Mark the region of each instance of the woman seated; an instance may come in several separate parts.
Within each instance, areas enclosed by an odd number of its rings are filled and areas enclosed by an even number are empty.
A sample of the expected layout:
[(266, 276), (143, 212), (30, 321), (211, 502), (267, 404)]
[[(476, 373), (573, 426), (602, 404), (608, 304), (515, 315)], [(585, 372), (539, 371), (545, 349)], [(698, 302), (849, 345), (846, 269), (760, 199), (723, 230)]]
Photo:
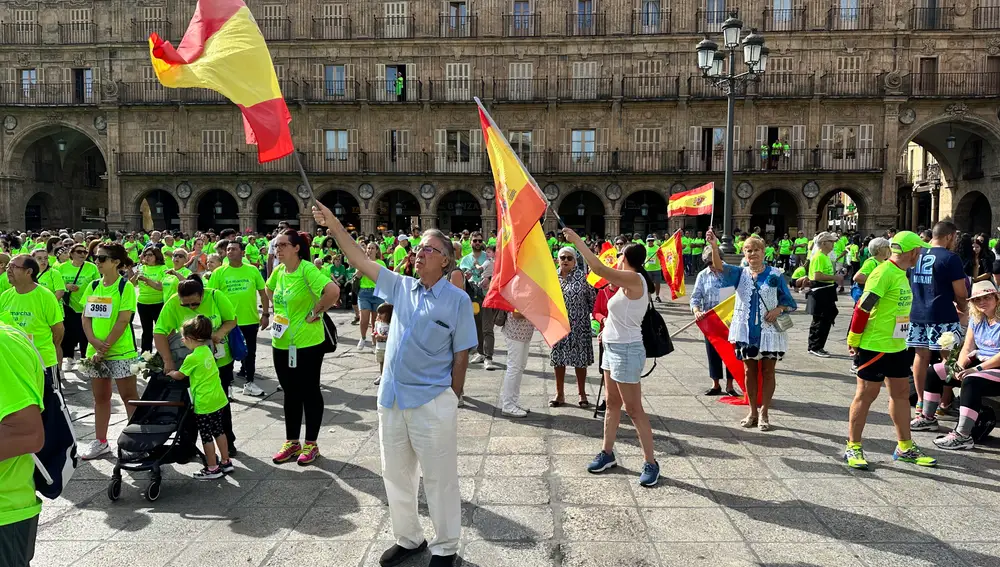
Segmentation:
[(934, 364), (928, 372), (923, 395), (922, 413), (911, 422), (911, 431), (935, 431), (939, 427), (935, 412), (941, 402), (941, 396), (945, 387), (961, 386), (961, 404), (959, 421), (956, 428), (951, 432), (934, 440), (935, 445), (945, 450), (973, 449), (972, 431), (981, 410), (983, 396), (1000, 396), (1000, 298), (996, 287), (991, 281), (980, 281), (973, 285), (970, 297), (970, 327), (956, 362), (960, 370), (951, 377), (944, 363)]

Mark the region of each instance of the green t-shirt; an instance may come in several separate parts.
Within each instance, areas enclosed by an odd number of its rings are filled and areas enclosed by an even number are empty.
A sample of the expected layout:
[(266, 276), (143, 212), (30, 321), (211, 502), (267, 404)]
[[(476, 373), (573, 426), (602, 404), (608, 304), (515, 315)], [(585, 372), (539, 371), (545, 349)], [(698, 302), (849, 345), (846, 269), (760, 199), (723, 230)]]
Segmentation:
[(74, 292), (70, 293), (70, 307), (77, 313), (82, 313), (86, 291), (92, 281), (101, 277), (96, 265), (90, 262), (85, 262), (79, 267), (73, 265), (71, 261), (59, 265), (58, 270), (62, 277), (65, 285), (74, 284), (78, 286), (78, 290)]
[[(359, 285), (359, 289), (375, 289), (376, 285), (375, 281), (371, 279), (366, 276), (362, 276)], [(383, 267), (387, 267), (385, 262), (381, 260), (375, 260), (376, 263)]]
[(691, 252), (691, 244), (692, 238), (685, 236), (681, 236), (682, 250), (682, 254), (689, 255)]
[(808, 245), (809, 239), (805, 237), (799, 237), (794, 240), (794, 254), (806, 254)]
[(790, 255), (792, 250), (792, 241), (789, 239), (781, 239), (778, 244), (778, 251), (779, 255)]
[(166, 288), (165, 281), (167, 267), (163, 265), (152, 266), (146, 265), (139, 266), (139, 274), (155, 282), (159, 282), (163, 285), (163, 289), (157, 290), (140, 280), (138, 282), (138, 304), (151, 305), (163, 303)]
[(42, 358), (45, 367), (55, 366), (58, 362), (51, 327), (64, 321), (63, 307), (50, 290), (38, 284), (31, 292), (19, 294), (16, 289), (10, 289), (0, 296), (0, 321), (18, 327), (29, 336)]
[(849, 258), (851, 262), (859, 262), (859, 251), (860, 247), (856, 244), (850, 244), (847, 248)]
[(996, 248), (996, 247), (998, 240), (997, 238), (993, 238), (989, 239), (988, 244), (991, 250)]
[(862, 265), (858, 272), (867, 275), (865, 276), (870, 276), (875, 269), (880, 263), (874, 258), (868, 258)]
[(809, 267), (809, 279), (813, 281), (817, 281), (815, 275), (818, 273), (823, 273), (829, 275), (834, 275), (834, 269), (832, 263), (828, 254), (825, 254), (821, 251), (815, 252), (810, 260)]
[[(325, 287), (331, 283), (330, 278), (322, 273), (316, 266), (303, 261), (294, 272), (288, 273), (283, 263), (277, 267), (267, 281), (267, 288), (272, 291), (275, 316), (272, 323), (280, 316), (287, 318), (289, 325), (280, 338), (275, 338), (272, 330), (272, 347), (281, 350), (286, 350), (293, 345), (299, 348), (305, 348), (321, 344), (324, 339), (324, 331), (322, 319), (309, 324), (305, 320), (321, 296)], [(383, 262), (377, 261), (384, 267)]]
[(342, 264), (340, 265), (330, 265), (330, 271), (331, 279), (341, 281), (347, 281), (347, 268)]
[(892, 262), (888, 261), (880, 264), (871, 274), (866, 281), (864, 294), (871, 293), (878, 296), (879, 300), (871, 312), (870, 317), (861, 338), (860, 347), (874, 352), (895, 353), (906, 349), (906, 336), (909, 326), (909, 317), (912, 300), (912, 292), (905, 272)]
[(806, 276), (806, 268), (803, 266), (798, 266), (793, 272), (792, 279), (798, 279)]
[(495, 246), (497, 240), (495, 236), (491, 236), (487, 241), (487, 246)]
[(775, 254), (775, 249), (773, 246), (769, 245), (765, 247), (765, 259), (768, 261), (773, 261)]
[(138, 263), (139, 253), (143, 247), (142, 243), (132, 241), (134, 242), (126, 242), (123, 247), (126, 249), (127, 255), (133, 262)]
[(472, 253), (472, 248), (471, 239), (467, 240), (462, 240), (461, 243), (463, 257), (464, 257)]
[(646, 262), (643, 268), (647, 271), (659, 271), (660, 268), (659, 261), (657, 254), (659, 247), (655, 245), (651, 246), (645, 246), (646, 254)]
[(37, 283), (43, 286), (54, 294), (60, 291), (66, 292), (64, 280), (62, 274), (56, 268), (50, 267), (43, 272), (38, 276)]
[[(109, 337), (118, 319), (120, 313), (125, 312), (135, 313), (137, 306), (136, 290), (131, 282), (126, 282), (121, 294), (119, 294), (119, 277), (109, 286), (104, 285), (103, 278), (87, 286), (86, 293), (87, 302), (92, 298), (109, 298), (111, 302), (110, 318), (90, 318), (95, 339), (103, 340)], [(137, 357), (131, 324), (128, 324), (124, 332), (111, 347), (105, 356), (105, 360), (131, 360)], [(88, 344), (86, 356), (91, 357), (95, 355), (96, 351), (92, 345)]]
[(402, 245), (398, 245), (393, 252), (393, 267), (398, 269), (398, 268), (403, 262), (407, 256), (408, 252)]
[(265, 289), (265, 283), (258, 269), (244, 262), (240, 267), (224, 266), (217, 269), (213, 274), (208, 287), (222, 291), (235, 306), (237, 323), (240, 326), (260, 323), (260, 316), (258, 308), (258, 292)]
[[(0, 377), (0, 421), (17, 412), (34, 405), (43, 410), (44, 369), (29, 339), (12, 327), (0, 324), (0, 350), (3, 354), (4, 371)], [(26, 454), (0, 461), (0, 526), (10, 525), (40, 515), (41, 503), (35, 492), (34, 473), (35, 467), (32, 455)]]
[[(168, 336), (175, 332), (179, 332), (183, 323), (199, 314), (206, 316), (211, 320), (213, 332), (218, 330), (224, 322), (236, 319), (235, 309), (229, 299), (222, 293), (212, 289), (206, 289), (200, 306), (195, 310), (180, 305), (180, 297), (176, 294), (166, 301), (154, 327), (154, 333)], [(224, 339), (225, 355), (221, 358), (215, 360), (218, 367), (225, 366), (233, 361), (227, 339)]]
[(696, 255), (700, 255), (702, 252), (707, 241), (703, 238), (696, 237), (691, 239), (691, 254)]
[(12, 288), (12, 286), (6, 273), (2, 273), (0, 276), (0, 295), (1, 295), (8, 290)]
[(163, 302), (165, 302), (176, 293), (179, 284), (179, 280), (176, 276), (170, 275), (164, 275), (162, 282), (163, 288)]
[(228, 402), (225, 391), (222, 386), (218, 367), (215, 363), (213, 349), (206, 345), (202, 345), (195, 348), (184, 360), (178, 370), (183, 374), (188, 377), (195, 414), (209, 414), (224, 408)]
[(172, 253), (175, 249), (175, 247), (164, 244), (165, 245), (161, 248), (161, 252), (165, 259), (169, 259)]
[(847, 241), (846, 237), (843, 237), (834, 242), (834, 251), (838, 259), (843, 255), (847, 247)]
[(245, 254), (247, 261), (254, 265), (259, 265), (261, 257), (260, 251), (258, 247), (252, 244), (248, 244), (245, 249)]

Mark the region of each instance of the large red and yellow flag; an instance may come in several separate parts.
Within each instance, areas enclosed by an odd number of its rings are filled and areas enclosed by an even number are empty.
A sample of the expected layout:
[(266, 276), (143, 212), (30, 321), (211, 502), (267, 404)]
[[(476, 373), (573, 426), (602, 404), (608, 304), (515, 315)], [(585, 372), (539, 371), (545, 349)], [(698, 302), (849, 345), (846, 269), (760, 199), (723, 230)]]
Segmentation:
[(547, 201), (535, 181), (521, 162), (502, 133), (477, 98), (482, 129), (495, 183), (498, 227), (497, 247), (493, 276), (483, 306), (510, 311), (517, 310), (541, 332), (550, 347), (569, 334), (569, 320), (562, 291), (540, 221), (547, 207)]
[(687, 294), (684, 279), (684, 269), (682, 247), (682, 231), (678, 230), (660, 246), (657, 252), (657, 256), (666, 282), (670, 288), (672, 300)]
[(261, 164), (292, 154), (294, 148), (289, 127), (291, 117), (281, 92), (268, 48), (254, 18), (242, 0), (198, 0), (194, 15), (177, 49), (154, 32), (149, 37), (150, 54), (154, 70), (161, 84), (170, 88), (193, 87), (211, 89), (225, 96), (240, 108), (243, 116), (247, 143), (258, 145), (258, 158)]
[(714, 202), (714, 182), (710, 182), (694, 189), (675, 194), (670, 197), (668, 205), (668, 217), (679, 216), (692, 216), (712, 214)]
[[(743, 363), (737, 358), (734, 346), (729, 340), (729, 330), (735, 304), (735, 294), (722, 301), (696, 323), (706, 338), (719, 355), (725, 366), (744, 394), (743, 398), (724, 396), (720, 401), (734, 405), (748, 405), (745, 383), (745, 369)], [(758, 404), (762, 402), (762, 375), (758, 372)]]
[[(608, 242), (604, 242), (602, 246), (601, 252), (598, 257), (605, 266), (611, 267), (615, 267), (618, 257), (617, 250), (613, 245)], [(592, 270), (587, 277), (588, 284), (597, 289), (602, 288), (610, 283), (606, 279), (599, 276)]]

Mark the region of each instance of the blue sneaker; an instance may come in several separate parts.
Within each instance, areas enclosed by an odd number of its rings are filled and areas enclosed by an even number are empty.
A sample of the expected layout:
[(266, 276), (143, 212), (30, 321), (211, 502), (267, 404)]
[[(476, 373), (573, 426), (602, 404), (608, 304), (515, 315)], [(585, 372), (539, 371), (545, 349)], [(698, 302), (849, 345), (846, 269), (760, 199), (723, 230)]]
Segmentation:
[(587, 467), (588, 472), (595, 474), (600, 473), (617, 466), (616, 458), (613, 452), (609, 454), (601, 451)]
[(652, 463), (644, 463), (643, 471), (639, 479), (639, 485), (646, 487), (651, 487), (656, 485), (658, 481), (660, 470), (659, 464), (656, 462)]

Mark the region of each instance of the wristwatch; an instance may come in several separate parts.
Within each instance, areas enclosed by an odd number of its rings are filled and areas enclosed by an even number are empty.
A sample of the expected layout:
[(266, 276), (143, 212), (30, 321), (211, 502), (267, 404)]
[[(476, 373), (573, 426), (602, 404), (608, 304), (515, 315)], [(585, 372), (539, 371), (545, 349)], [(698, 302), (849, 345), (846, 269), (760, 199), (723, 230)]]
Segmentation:
[(981, 372), (984, 370), (982, 364), (978, 365), (974, 368), (977, 372)]

